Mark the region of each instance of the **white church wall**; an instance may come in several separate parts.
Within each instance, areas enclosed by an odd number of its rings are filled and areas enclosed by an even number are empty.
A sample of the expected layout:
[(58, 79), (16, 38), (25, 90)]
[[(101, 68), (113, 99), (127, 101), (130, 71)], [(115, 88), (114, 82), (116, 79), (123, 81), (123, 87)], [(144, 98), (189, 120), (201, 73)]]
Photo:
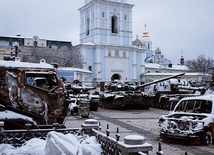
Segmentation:
[(115, 74), (119, 74), (121, 76), (121, 80), (125, 81), (129, 81), (129, 72), (128, 67), (129, 69), (128, 65), (129, 67), (128, 63), (128, 59), (126, 58), (118, 58), (120, 59), (113, 57), (108, 57), (108, 59), (107, 57), (105, 61), (106, 67), (106, 75), (105, 79), (106, 81), (110, 81), (112, 76)]

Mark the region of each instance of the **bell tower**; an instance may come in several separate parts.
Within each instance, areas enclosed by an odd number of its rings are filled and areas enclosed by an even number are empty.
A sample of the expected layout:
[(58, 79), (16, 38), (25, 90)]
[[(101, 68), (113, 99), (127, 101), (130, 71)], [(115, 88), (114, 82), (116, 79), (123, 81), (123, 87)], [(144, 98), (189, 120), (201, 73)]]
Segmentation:
[(93, 72), (92, 77), (94, 83), (104, 81), (109, 82), (114, 79), (125, 81), (131, 81), (140, 82), (140, 76), (144, 71), (144, 50), (132, 46), (132, 8), (135, 6), (127, 3), (127, 0), (85, 0), (84, 6), (79, 9), (80, 15), (80, 44), (75, 47), (76, 49), (81, 51), (84, 59), (84, 69), (88, 69)]
[(105, 45), (126, 46), (131, 46), (132, 44), (132, 7), (135, 6), (131, 4), (127, 4), (127, 0), (85, 0), (85, 5), (79, 9), (80, 13), (80, 43), (86, 43), (91, 42), (95, 44)]

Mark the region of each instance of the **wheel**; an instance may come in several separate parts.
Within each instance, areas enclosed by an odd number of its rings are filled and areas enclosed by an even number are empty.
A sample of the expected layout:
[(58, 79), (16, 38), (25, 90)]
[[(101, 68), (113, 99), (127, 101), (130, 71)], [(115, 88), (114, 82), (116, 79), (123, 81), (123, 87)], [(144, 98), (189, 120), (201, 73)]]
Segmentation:
[(213, 143), (213, 135), (211, 131), (210, 130), (206, 130), (208, 131), (205, 131), (202, 138), (202, 142), (206, 145), (212, 145)]

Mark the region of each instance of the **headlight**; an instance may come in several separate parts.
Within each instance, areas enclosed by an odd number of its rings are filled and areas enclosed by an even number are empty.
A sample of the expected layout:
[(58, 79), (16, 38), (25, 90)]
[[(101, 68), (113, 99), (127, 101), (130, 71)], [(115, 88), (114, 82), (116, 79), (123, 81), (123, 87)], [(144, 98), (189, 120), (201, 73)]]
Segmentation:
[(204, 122), (192, 122), (192, 129), (195, 130), (199, 130), (203, 129), (204, 125)]

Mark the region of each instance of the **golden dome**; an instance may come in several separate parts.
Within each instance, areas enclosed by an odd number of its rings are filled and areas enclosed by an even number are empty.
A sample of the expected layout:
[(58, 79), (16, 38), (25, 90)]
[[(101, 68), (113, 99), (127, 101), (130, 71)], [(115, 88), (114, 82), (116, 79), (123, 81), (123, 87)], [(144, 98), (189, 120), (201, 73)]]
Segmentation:
[(145, 26), (145, 31), (143, 32), (142, 41), (143, 42), (147, 42), (145, 43), (151, 42), (150, 37), (149, 39), (148, 32), (146, 30), (146, 23)]

